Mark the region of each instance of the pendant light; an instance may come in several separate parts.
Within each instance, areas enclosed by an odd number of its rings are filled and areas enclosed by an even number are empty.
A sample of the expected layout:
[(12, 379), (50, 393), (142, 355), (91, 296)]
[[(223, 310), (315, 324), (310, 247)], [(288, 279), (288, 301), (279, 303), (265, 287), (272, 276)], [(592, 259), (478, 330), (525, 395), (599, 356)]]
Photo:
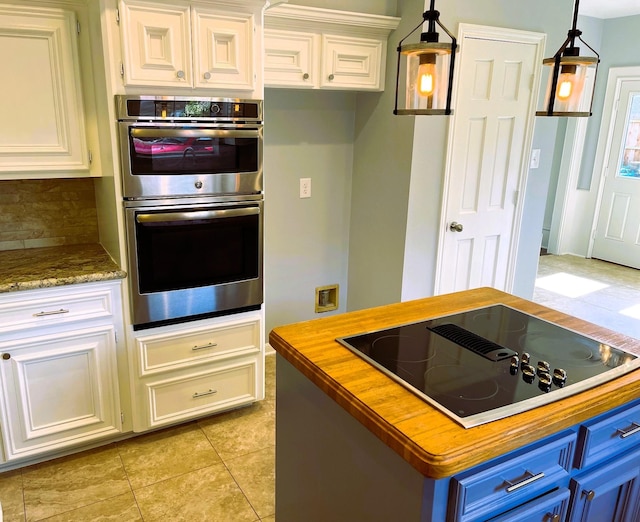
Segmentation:
[[(547, 89), (542, 110), (536, 112), (537, 116), (591, 117), (591, 114), (597, 69), (599, 61), (599, 54), (581, 39), (582, 32), (576, 28), (579, 8), (579, 0), (575, 0), (573, 23), (572, 29), (568, 31), (568, 37), (553, 57), (544, 59), (543, 65), (550, 68)], [(575, 44), (577, 39), (596, 55), (594, 56), (580, 56), (580, 49)]]
[[(435, 0), (430, 1), (430, 10), (423, 12), (423, 21), (400, 41), (397, 50), (398, 56), (394, 115), (451, 115), (451, 102), (454, 66), (457, 47), (457, 40), (439, 21), (439, 11), (435, 10)], [(411, 35), (428, 20), (428, 30), (421, 33), (420, 43), (402, 45)], [(401, 70), (405, 70), (404, 101), (403, 108), (398, 108)], [(439, 43), (439, 35), (436, 29), (436, 24), (451, 38), (452, 44)]]

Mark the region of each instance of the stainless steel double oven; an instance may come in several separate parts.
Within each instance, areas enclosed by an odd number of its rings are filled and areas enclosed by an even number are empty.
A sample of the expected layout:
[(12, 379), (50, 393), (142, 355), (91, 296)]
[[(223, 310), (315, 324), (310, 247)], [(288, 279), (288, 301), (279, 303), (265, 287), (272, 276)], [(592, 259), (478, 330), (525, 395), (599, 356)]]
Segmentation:
[(116, 96), (121, 157), (124, 207), (126, 221), (132, 322), (135, 329), (260, 308), (263, 301), (263, 114), (261, 100), (140, 96)]

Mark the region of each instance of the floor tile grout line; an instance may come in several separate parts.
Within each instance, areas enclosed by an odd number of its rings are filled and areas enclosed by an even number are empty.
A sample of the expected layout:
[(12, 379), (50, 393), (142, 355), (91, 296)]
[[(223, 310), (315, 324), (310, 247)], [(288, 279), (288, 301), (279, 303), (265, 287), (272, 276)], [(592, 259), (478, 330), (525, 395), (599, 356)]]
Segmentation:
[[(199, 429), (201, 430), (214, 450), (221, 460), (222, 463), (229, 474), (232, 478), (234, 482), (243, 495), (250, 506), (254, 512), (257, 518), (257, 520), (261, 520), (262, 518), (258, 513), (256, 509), (246, 493), (239, 483), (237, 479), (234, 475), (232, 471), (227, 464), (227, 462), (220, 455), (212, 441), (208, 436), (206, 432), (201, 425), (198, 424)], [(266, 448), (262, 448), (242, 455), (238, 455), (228, 460), (233, 460), (237, 458), (243, 457), (247, 455), (251, 455), (269, 449), (268, 447)]]

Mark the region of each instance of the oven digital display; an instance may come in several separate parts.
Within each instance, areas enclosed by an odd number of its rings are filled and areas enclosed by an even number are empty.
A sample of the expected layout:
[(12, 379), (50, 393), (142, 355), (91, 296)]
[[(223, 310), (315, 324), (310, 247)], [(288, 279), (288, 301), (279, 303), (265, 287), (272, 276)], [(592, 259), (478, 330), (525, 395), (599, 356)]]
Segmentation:
[(217, 119), (238, 119), (255, 120), (259, 118), (259, 106), (255, 103), (236, 102), (230, 101), (196, 100), (176, 100), (130, 99), (126, 101), (127, 109), (127, 114), (142, 119), (161, 119), (190, 118), (199, 119), (213, 117)]

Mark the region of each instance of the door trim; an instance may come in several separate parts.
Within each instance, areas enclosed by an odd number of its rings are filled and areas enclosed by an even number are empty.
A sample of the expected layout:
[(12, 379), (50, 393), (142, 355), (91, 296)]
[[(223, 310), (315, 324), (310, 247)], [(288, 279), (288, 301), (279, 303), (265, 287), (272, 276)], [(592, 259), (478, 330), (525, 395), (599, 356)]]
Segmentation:
[(609, 72), (597, 145), (593, 172), (598, 174), (598, 185), (587, 254), (587, 258), (591, 258), (594, 244), (596, 231), (602, 200), (605, 182), (605, 170), (611, 151), (611, 143), (613, 139), (614, 126), (618, 108), (619, 96), (623, 83), (627, 81), (640, 81), (640, 66), (631, 66), (629, 67), (610, 67)]
[[(525, 150), (520, 168), (513, 229), (511, 235), (511, 241), (509, 257), (507, 268), (505, 291), (511, 292), (514, 284), (515, 270), (518, 248), (518, 238), (520, 233), (524, 203), (524, 198), (533, 139), (536, 107), (538, 102), (542, 64), (546, 42), (546, 34), (515, 29), (460, 23), (458, 31), (458, 41), (461, 48), (460, 52), (464, 54), (464, 43), (467, 38), (502, 41), (512, 43), (530, 44), (536, 46), (535, 63), (540, 64), (536, 69), (531, 80), (532, 84), (532, 93), (529, 106), (529, 118), (525, 125), (524, 138), (524, 144)], [(455, 118), (459, 87), (459, 67), (455, 72), (455, 80), (453, 92), (454, 104), (454, 109), (448, 131), (447, 148), (440, 216), (435, 278), (434, 283), (434, 295), (439, 295), (441, 283), (441, 273), (443, 269), (443, 247), (445, 238), (447, 218), (446, 202), (448, 198), (451, 179), (451, 168), (453, 157), (453, 139), (456, 123)]]

